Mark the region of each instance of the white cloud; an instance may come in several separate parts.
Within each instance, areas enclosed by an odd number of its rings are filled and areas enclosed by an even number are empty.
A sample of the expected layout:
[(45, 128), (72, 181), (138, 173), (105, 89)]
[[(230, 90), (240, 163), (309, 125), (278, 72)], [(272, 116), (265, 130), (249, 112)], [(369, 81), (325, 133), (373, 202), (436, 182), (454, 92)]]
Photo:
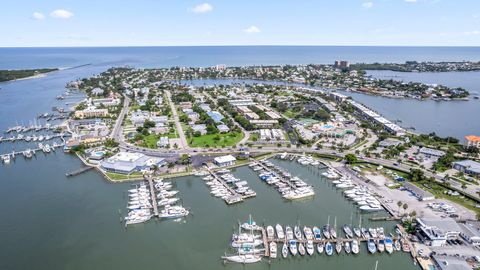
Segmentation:
[(33, 12), (32, 17), (33, 19), (37, 20), (41, 20), (45, 19), (45, 15), (43, 13), (37, 12)]
[(470, 35), (468, 36), (473, 35), (480, 35), (480, 31), (478, 30), (473, 30), (475, 31), (469, 31), (463, 33), (466, 35)]
[(259, 33), (262, 31), (257, 27), (252, 25), (252, 26), (249, 27), (243, 30), (244, 33), (251, 34)]
[(365, 8), (372, 8), (373, 6), (373, 2), (364, 2), (363, 4), (362, 2), (362, 7)]
[(57, 9), (50, 13), (50, 16), (54, 18), (67, 19), (68, 19), (74, 16), (75, 15), (71, 12), (66, 10), (61, 9)]
[(405, 2), (411, 3), (415, 3), (418, 1), (416, 0), (405, 0)]
[(213, 6), (211, 4), (207, 3), (201, 3), (203, 4), (199, 4), (194, 7), (193, 6), (192, 12), (197, 13), (204, 13), (211, 12), (213, 10)]

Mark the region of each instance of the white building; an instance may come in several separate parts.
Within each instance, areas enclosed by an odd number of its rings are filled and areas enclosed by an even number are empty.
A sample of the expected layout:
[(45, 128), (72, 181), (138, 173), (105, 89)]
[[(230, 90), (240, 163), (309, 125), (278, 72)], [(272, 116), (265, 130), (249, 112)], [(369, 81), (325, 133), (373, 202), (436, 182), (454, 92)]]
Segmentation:
[(431, 246), (444, 246), (447, 240), (454, 240), (458, 238), (462, 230), (455, 220), (449, 218), (445, 219), (431, 218), (417, 218), (418, 228), (422, 237), (429, 242)]
[(214, 158), (214, 164), (218, 165), (216, 166), (222, 166), (220, 167), (234, 165), (236, 161), (236, 159), (234, 156), (230, 155), (225, 155), (227, 156), (222, 156)]

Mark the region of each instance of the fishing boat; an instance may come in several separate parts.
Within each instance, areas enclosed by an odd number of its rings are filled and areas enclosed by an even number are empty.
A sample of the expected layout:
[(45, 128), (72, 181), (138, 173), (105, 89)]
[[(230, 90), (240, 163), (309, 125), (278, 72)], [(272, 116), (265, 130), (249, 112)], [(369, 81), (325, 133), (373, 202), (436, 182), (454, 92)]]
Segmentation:
[(246, 254), (244, 255), (238, 255), (222, 256), (222, 260), (223, 259), (226, 261), (237, 263), (247, 264), (254, 263), (261, 261), (261, 256), (257, 255), (250, 254)]
[(342, 247), (343, 245), (342, 241), (338, 240), (336, 243), (335, 248), (337, 253), (340, 253), (342, 251)]
[(377, 249), (381, 254), (385, 249), (385, 240), (383, 239), (379, 239), (377, 243)]
[(298, 245), (298, 251), (300, 255), (304, 256), (306, 252), (306, 251), (305, 247), (303, 243), (299, 242)]
[(317, 251), (319, 254), (323, 253), (324, 249), (324, 244), (325, 243), (321, 242), (317, 244)]
[(301, 240), (302, 240), (303, 236), (302, 238), (302, 231), (301, 231), (299, 226), (295, 226), (294, 228), (294, 232), (296, 239)]
[(297, 246), (297, 241), (295, 240), (290, 240), (289, 243), (289, 248), (290, 252), (293, 256), (297, 256), (296, 255), (298, 251)]
[(288, 247), (286, 243), (284, 243), (282, 247), (282, 257), (285, 258), (288, 256)]
[(344, 248), (346, 253), (349, 254), (351, 253), (351, 246), (349, 241), (346, 241), (345, 244), (345, 248)]
[(353, 254), (358, 254), (359, 252), (359, 244), (358, 240), (354, 239), (351, 244), (351, 250)]
[(390, 255), (393, 252), (394, 248), (393, 246), (393, 242), (391, 238), (390, 237), (386, 237), (385, 240), (385, 249)]
[(285, 232), (286, 234), (286, 239), (289, 240), (293, 240), (294, 238), (294, 234), (292, 228), (290, 226), (286, 226)]
[(371, 254), (374, 254), (377, 250), (375, 243), (375, 241), (373, 239), (369, 238), (367, 242), (367, 246), (368, 250)]
[(273, 226), (269, 226), (271, 225), (267, 226), (266, 230), (267, 234), (267, 239), (270, 241), (274, 239), (275, 233)]
[(313, 231), (313, 235), (315, 240), (321, 240), (322, 236), (321, 230), (316, 226), (314, 226), (312, 230)]
[(312, 240), (308, 240), (306, 246), (307, 255), (308, 253), (310, 256), (313, 255), (313, 254), (315, 250), (314, 245)]
[(333, 253), (333, 245), (329, 242), (327, 242), (325, 246), (325, 251), (328, 256), (331, 256)]
[(270, 242), (270, 258), (274, 258), (273, 259), (277, 258), (277, 246), (276, 242)]
[(275, 227), (278, 239), (284, 239), (285, 237), (285, 233), (284, 233), (282, 225), (278, 224), (277, 223)]

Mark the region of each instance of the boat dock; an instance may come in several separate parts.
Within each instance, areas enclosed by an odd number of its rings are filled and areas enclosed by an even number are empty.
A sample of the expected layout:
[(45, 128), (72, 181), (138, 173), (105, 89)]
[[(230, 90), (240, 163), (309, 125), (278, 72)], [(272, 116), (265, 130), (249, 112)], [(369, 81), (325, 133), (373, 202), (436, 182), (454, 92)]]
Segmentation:
[(252, 191), (253, 192), (241, 194), (230, 185), (226, 182), (226, 180), (219, 176), (218, 172), (216, 172), (210, 168), (206, 168), (210, 176), (215, 180), (221, 184), (231, 195), (227, 197), (224, 198), (224, 201), (229, 205), (237, 203), (242, 202), (246, 199), (257, 196), (256, 195), (256, 193)]
[(80, 168), (74, 171), (67, 173), (66, 174), (67, 177), (70, 177), (78, 175), (90, 170), (94, 168), (95, 167), (90, 166), (87, 166)]
[(154, 184), (153, 185), (153, 180), (151, 176), (145, 176), (146, 181), (148, 182), (149, 188), (150, 193), (152, 202), (153, 212), (154, 216), (157, 217), (159, 216), (158, 206), (157, 201)]

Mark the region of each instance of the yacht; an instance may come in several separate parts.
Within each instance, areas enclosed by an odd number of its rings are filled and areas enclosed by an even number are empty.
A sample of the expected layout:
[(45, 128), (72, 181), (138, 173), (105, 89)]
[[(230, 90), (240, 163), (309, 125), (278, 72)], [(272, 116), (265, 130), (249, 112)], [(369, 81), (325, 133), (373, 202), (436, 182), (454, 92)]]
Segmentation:
[(277, 246), (276, 242), (270, 242), (270, 258), (274, 258), (273, 259), (277, 258)]
[(394, 246), (396, 251), (401, 251), (401, 246), (400, 241), (396, 240), (394, 242)]
[(351, 252), (351, 246), (349, 241), (346, 241), (345, 244), (345, 252), (348, 254), (352, 253)]
[(223, 256), (222, 257), (225, 261), (229, 261), (232, 262), (245, 264), (256, 263), (261, 261), (261, 256), (252, 254), (247, 254), (243, 255), (239, 255)]
[(331, 238), (330, 231), (330, 227), (329, 225), (325, 225), (323, 228), (323, 232), (322, 230), (324, 236), (326, 239), (330, 239)]
[(343, 244), (342, 241), (338, 240), (336, 243), (335, 248), (337, 253), (340, 253), (342, 249)]
[(379, 239), (377, 243), (377, 248), (379, 252), (383, 252), (385, 249), (385, 240), (383, 239)]
[(267, 235), (267, 239), (271, 241), (272, 240), (273, 240), (275, 236), (275, 232), (273, 227), (269, 225), (268, 227), (267, 225), (266, 231)]
[(314, 236), (313, 237), (312, 229), (309, 227), (305, 226), (303, 229), (304, 234), (306, 239), (309, 240), (313, 240)]
[(347, 238), (353, 238), (353, 233), (351, 229), (348, 225), (345, 224), (343, 227), (343, 230)]
[(189, 213), (189, 211), (184, 208), (180, 206), (170, 206), (160, 211), (159, 216), (161, 218), (179, 218), (187, 216)]
[(308, 240), (306, 246), (306, 250), (307, 252), (310, 256), (313, 255), (314, 251), (315, 250), (314, 245), (312, 240)]
[(321, 240), (322, 236), (322, 233), (320, 229), (316, 226), (314, 226), (313, 229), (313, 235), (315, 240)]
[(249, 216), (249, 220), (241, 225), (241, 229), (242, 228), (246, 230), (261, 230), (261, 227), (257, 225), (255, 221), (252, 220), (251, 216)]
[(299, 226), (295, 226), (294, 228), (294, 232), (296, 239), (301, 240), (302, 240), (303, 236), (302, 238), (302, 233)]
[(285, 232), (286, 234), (286, 239), (289, 240), (293, 240), (294, 238), (294, 234), (292, 228), (290, 226), (286, 226)]
[(356, 227), (355, 228), (354, 226), (353, 231), (356, 237), (360, 238), (361, 236), (361, 232), (360, 228)]

